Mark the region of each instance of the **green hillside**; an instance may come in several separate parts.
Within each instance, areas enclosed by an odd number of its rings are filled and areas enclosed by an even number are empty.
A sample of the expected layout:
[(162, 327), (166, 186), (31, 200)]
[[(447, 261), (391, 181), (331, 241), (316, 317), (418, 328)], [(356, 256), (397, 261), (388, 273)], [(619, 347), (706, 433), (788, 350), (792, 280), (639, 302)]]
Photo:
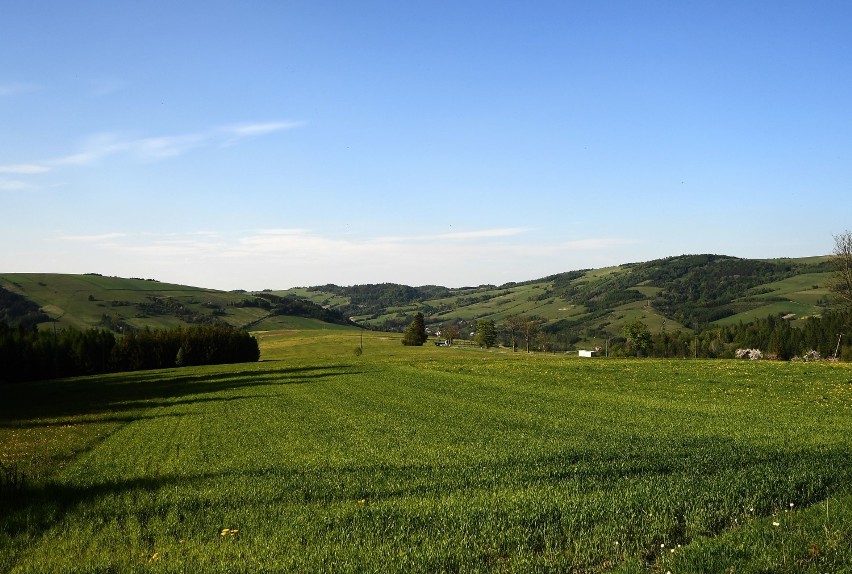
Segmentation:
[(686, 255), (647, 262), (628, 264), (603, 269), (574, 271), (525, 282), (462, 288), (414, 287), (394, 284), (362, 285), (347, 287), (332, 285), (287, 290), (275, 293), (294, 295), (336, 309), (357, 321), (382, 329), (397, 330), (408, 324), (416, 312), (423, 312), (432, 329), (453, 322), (469, 328), (479, 319), (491, 319), (498, 323), (512, 315), (540, 318), (551, 333), (567, 333), (576, 340), (592, 343), (608, 337), (621, 335), (623, 324), (639, 319), (653, 331), (690, 331), (718, 324), (748, 322), (771, 315), (791, 316), (794, 321), (822, 313), (831, 300), (825, 281), (832, 275), (828, 256), (797, 259), (753, 260), (715, 255)]
[(215, 322), (256, 330), (286, 329), (328, 323), (347, 325), (351, 320), (374, 329), (401, 332), (420, 311), (433, 331), (449, 324), (457, 325), (463, 336), (472, 331), (477, 319), (492, 319), (498, 324), (513, 315), (541, 320), (543, 330), (566, 344), (601, 344), (605, 339), (621, 336), (624, 324), (640, 319), (652, 332), (697, 331), (716, 325), (747, 323), (770, 316), (786, 316), (794, 325), (807, 317), (822, 315), (832, 300), (826, 283), (832, 273), (828, 256), (797, 259), (752, 260), (716, 255), (687, 255), (600, 269), (571, 271), (525, 282), (450, 288), (432, 285), (415, 287), (390, 283), (349, 286), (327, 285), (265, 292), (227, 292), (139, 279), (130, 279), (92, 275), (34, 274), (0, 274), (0, 320), (80, 327), (101, 326), (116, 331)]
[(60, 328), (68, 326), (79, 328), (100, 327), (119, 332), (149, 328), (170, 328), (192, 324), (225, 323), (242, 328), (284, 329), (307, 325), (317, 326), (329, 323), (348, 323), (340, 314), (291, 297), (283, 298), (268, 294), (249, 294), (241, 292), (228, 292), (164, 283), (152, 280), (109, 277), (93, 275), (45, 274), (0, 274), (0, 293), (4, 293), (1, 317), (13, 324), (21, 322)]

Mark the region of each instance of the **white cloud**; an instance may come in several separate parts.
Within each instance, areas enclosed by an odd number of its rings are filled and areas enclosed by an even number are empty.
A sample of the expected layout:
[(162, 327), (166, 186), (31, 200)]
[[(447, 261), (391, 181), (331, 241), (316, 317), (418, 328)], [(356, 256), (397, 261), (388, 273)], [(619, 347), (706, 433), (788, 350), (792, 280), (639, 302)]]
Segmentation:
[(156, 161), (180, 156), (192, 149), (208, 145), (209, 137), (203, 134), (191, 134), (133, 139), (122, 139), (113, 133), (103, 133), (90, 137), (79, 152), (53, 160), (53, 164), (82, 166), (94, 164), (108, 157), (118, 155), (126, 155), (144, 161)]
[(100, 243), (105, 241), (123, 238), (128, 235), (124, 233), (102, 233), (104, 234), (84, 235), (60, 235), (58, 238), (64, 241), (69, 241), (93, 243)]
[(243, 137), (257, 136), (296, 128), (305, 125), (304, 122), (267, 122), (265, 123), (252, 123), (236, 124), (222, 128), (223, 131), (234, 136)]
[(298, 285), (315, 285), (331, 282), (341, 284), (394, 282), (412, 284), (437, 284), (451, 286), (528, 280), (563, 271), (616, 264), (624, 260), (622, 247), (633, 242), (617, 238), (589, 239), (544, 245), (539, 238), (523, 237), (523, 228), (471, 230), (442, 235), (439, 241), (424, 241), (424, 237), (335, 237), (303, 228), (260, 229), (236, 234), (210, 232), (68, 235), (59, 238), (65, 241), (88, 242), (87, 250), (73, 250), (74, 255), (88, 258), (81, 268), (98, 268), (110, 274), (157, 277), (162, 280), (223, 289), (283, 288)]
[(141, 161), (160, 161), (180, 156), (194, 149), (215, 146), (226, 146), (250, 137), (257, 137), (301, 126), (302, 122), (269, 122), (220, 127), (192, 133), (138, 138), (129, 138), (110, 132), (95, 134), (85, 140), (78, 151), (64, 156), (34, 163), (0, 166), (0, 173), (10, 173), (31, 175), (47, 172), (58, 166), (85, 166), (92, 165), (112, 156), (126, 156)]
[(0, 166), (0, 173), (26, 175), (44, 173), (50, 171), (50, 167), (44, 165), (34, 164), (19, 164), (15, 165)]
[(497, 229), (483, 230), (463, 232), (452, 232), (436, 235), (435, 238), (452, 240), (454, 239), (461, 240), (506, 237), (516, 236), (529, 231), (525, 228), (501, 228)]
[(426, 242), (430, 243), (441, 242), (466, 241), (464, 242), (486, 239), (492, 239), (516, 236), (527, 232), (530, 229), (524, 228), (499, 228), (493, 229), (443, 233), (412, 236), (381, 236), (374, 239), (374, 243), (419, 243)]

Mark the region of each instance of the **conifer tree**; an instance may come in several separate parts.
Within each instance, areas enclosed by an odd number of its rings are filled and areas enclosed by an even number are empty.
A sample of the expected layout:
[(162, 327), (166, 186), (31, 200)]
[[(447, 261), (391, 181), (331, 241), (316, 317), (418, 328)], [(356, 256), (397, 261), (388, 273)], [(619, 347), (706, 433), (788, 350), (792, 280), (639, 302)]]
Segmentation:
[(425, 322), (424, 315), (419, 311), (415, 316), (412, 322), (406, 330), (403, 337), (403, 345), (410, 346), (422, 346), (428, 338), (425, 327)]

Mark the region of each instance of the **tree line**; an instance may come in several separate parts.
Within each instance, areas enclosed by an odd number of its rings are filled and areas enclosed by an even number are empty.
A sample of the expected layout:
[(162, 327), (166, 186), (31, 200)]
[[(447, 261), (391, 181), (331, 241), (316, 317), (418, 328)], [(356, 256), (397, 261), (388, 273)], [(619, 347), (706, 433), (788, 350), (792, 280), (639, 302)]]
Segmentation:
[[(600, 351), (614, 357), (636, 356), (662, 358), (735, 358), (739, 349), (760, 349), (763, 357), (781, 360), (790, 360), (804, 356), (825, 358), (836, 357), (844, 361), (852, 361), (852, 311), (839, 311), (798, 321), (795, 327), (791, 320), (778, 316), (770, 316), (750, 322), (708, 328), (697, 332), (660, 330), (652, 333), (648, 326), (638, 319), (624, 325), (620, 336), (603, 335), (600, 339)], [(503, 346), (514, 351), (561, 352), (573, 350), (582, 339), (572, 331), (555, 329), (540, 318), (515, 315), (498, 322), (488, 319), (480, 319), (474, 322), (473, 341), (481, 347)], [(404, 334), (403, 345), (422, 345), (426, 338), (423, 315), (419, 313)], [(440, 327), (438, 339), (450, 342), (460, 334), (458, 325), (446, 324)]]
[(80, 330), (72, 328), (40, 330), (36, 327), (12, 326), (0, 322), (0, 382), (7, 383), (73, 376), (182, 366), (250, 362), (259, 360), (260, 353), (257, 339), (248, 333), (227, 325), (196, 325), (171, 329), (147, 329), (127, 334), (118, 339), (112, 332), (99, 329)]
[(844, 361), (852, 361), (852, 339), (850, 331), (850, 317), (848, 313), (838, 312), (801, 321), (799, 326), (793, 326), (790, 320), (777, 316), (771, 316), (751, 322), (712, 328), (696, 333), (690, 333), (681, 331), (652, 333), (640, 320), (625, 325), (622, 336), (610, 340), (609, 353), (614, 356), (644, 356), (664, 358), (694, 357), (705, 358), (735, 358), (739, 349), (759, 349), (765, 358), (789, 360), (805, 356), (814, 351), (822, 358), (836, 357)]

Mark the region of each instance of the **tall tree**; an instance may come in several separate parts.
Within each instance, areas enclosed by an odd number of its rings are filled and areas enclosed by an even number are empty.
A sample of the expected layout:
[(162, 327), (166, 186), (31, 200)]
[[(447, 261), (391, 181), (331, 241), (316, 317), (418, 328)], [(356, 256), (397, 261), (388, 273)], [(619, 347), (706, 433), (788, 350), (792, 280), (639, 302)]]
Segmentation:
[(846, 311), (852, 311), (852, 231), (848, 230), (840, 234), (834, 236), (835, 245), (832, 258), (835, 268), (835, 274), (830, 284), (831, 289), (836, 293), (841, 300)]
[(531, 344), (539, 329), (539, 320), (531, 318), (524, 321), (522, 325), (522, 330), (524, 335), (526, 348), (526, 352), (530, 353)]
[(452, 346), (454, 340), (459, 337), (460, 332), (458, 327), (454, 324), (449, 324), (442, 329), (442, 334), (445, 340)]
[(404, 334), (402, 344), (408, 346), (422, 346), (428, 338), (425, 327), (425, 321), (423, 313), (418, 312), (415, 316), (412, 322), (406, 330)]
[(505, 331), (510, 335), (511, 344), (513, 352), (517, 351), (517, 338), (523, 330), (523, 326), (525, 319), (518, 315), (513, 315), (506, 318), (504, 324)]
[(477, 321), (476, 328), (475, 341), (482, 347), (489, 348), (495, 345), (497, 337), (496, 329), (494, 321), (482, 319)]
[(636, 354), (637, 357), (647, 353), (651, 344), (651, 336), (648, 328), (641, 320), (636, 320), (623, 326), (623, 331), (625, 336), (630, 347)]

